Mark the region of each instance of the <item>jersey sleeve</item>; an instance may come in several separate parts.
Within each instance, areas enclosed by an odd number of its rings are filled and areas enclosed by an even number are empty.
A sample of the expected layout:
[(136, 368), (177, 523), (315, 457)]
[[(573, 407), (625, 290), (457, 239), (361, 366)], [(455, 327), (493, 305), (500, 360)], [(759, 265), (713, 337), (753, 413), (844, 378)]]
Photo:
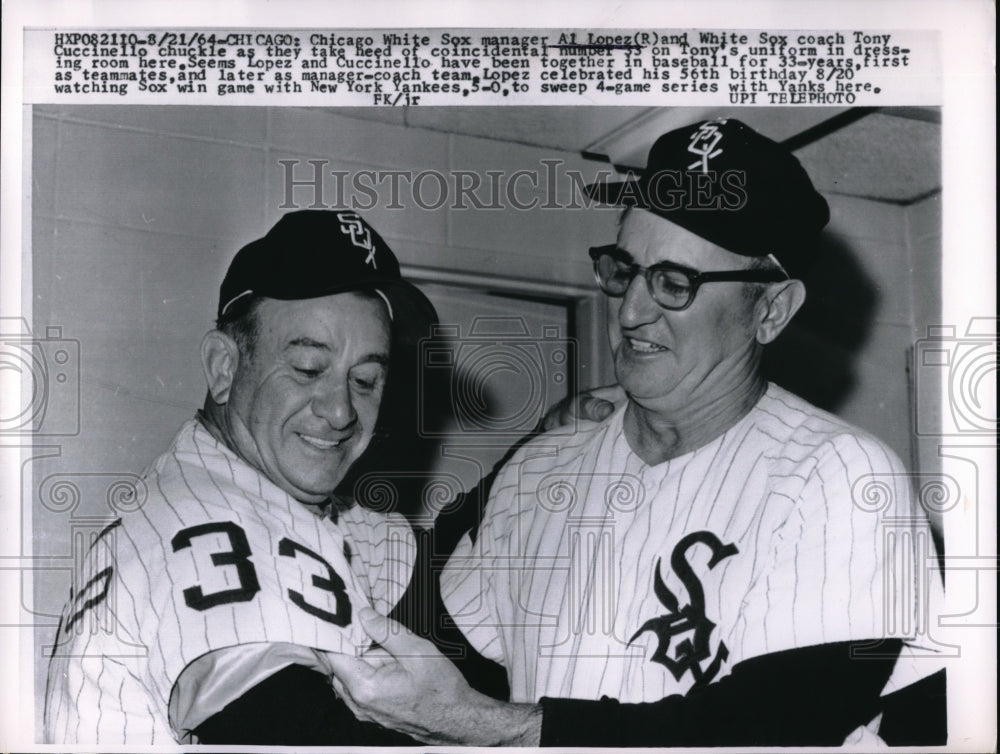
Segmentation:
[(176, 743), (174, 737), (157, 713), (143, 682), (122, 662), (97, 656), (91, 656), (66, 666), (61, 679), (56, 680), (50, 675), (49, 684), (57, 684), (49, 691), (45, 721), (45, 740), (50, 743), (73, 744), (96, 744), (101, 745), (146, 743), (151, 745)]
[[(240, 662), (246, 652), (214, 653), (228, 648), (284, 644), (335, 652), (356, 652), (372, 643), (352, 616), (371, 599), (365, 583), (357, 577), (343, 550), (343, 537), (308, 518), (299, 530), (267, 528), (251, 516), (189, 518), (186, 522), (167, 521), (163, 504), (158, 518), (136, 514), (98, 544), (67, 612), (59, 648), (63, 655), (53, 661), (49, 693), (52, 740), (94, 743), (110, 738), (121, 743), (147, 742), (145, 726), (150, 726), (158, 743), (175, 743), (209, 714), (261, 680), (261, 667), (272, 671), (282, 664)], [(84, 631), (77, 614), (99, 623)], [(223, 668), (219, 674), (200, 672), (206, 667)], [(180, 710), (170, 708), (171, 701), (183, 703)], [(183, 690), (175, 684), (184, 676)]]
[(141, 677), (141, 668), (147, 649), (137, 637), (135, 596), (119, 573), (116, 553), (125, 554), (108, 543), (114, 538), (114, 525), (101, 535), (89, 552), (63, 612), (49, 664), (44, 717), (44, 738), (47, 743), (108, 745), (130, 743), (157, 745), (175, 743), (167, 720), (160, 712), (148, 678)]
[(920, 525), (927, 520), (914, 510), (908, 477), (898, 459), (878, 441), (863, 435), (844, 434), (830, 441), (815, 463), (783, 524), (770, 532), (762, 529), (755, 547), (760, 567), (740, 609), (740, 620), (734, 635), (742, 645), (741, 657), (747, 658), (799, 647), (849, 641), (903, 638), (914, 629), (917, 599), (916, 572), (919, 537), (930, 539), (930, 527)]

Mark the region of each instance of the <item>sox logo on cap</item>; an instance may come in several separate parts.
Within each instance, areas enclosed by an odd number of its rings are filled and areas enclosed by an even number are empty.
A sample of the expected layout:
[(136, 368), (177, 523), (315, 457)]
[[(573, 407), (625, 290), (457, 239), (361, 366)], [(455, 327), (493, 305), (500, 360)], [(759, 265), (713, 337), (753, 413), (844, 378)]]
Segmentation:
[(365, 260), (365, 264), (371, 264), (372, 268), (377, 269), (375, 258), (375, 247), (372, 241), (370, 230), (355, 212), (336, 213), (341, 225), (341, 231), (349, 236), (353, 244), (367, 251), (368, 255)]
[(722, 149), (716, 147), (723, 137), (723, 133), (719, 130), (718, 126), (724, 123), (724, 119), (704, 122), (691, 136), (691, 142), (687, 149), (691, 153), (699, 155), (700, 159), (687, 166), (690, 171), (699, 167), (703, 173), (707, 173), (709, 169), (708, 161), (723, 153)]

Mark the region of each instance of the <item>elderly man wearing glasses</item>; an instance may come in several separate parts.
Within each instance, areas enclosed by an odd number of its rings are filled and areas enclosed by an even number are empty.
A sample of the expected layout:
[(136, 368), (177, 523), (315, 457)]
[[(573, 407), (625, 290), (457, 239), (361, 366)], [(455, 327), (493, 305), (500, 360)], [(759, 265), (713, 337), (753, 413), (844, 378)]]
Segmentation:
[[(565, 439), (544, 435), (523, 446), (499, 473), (481, 525), (460, 542), (440, 581), (445, 606), (475, 648), (507, 669), (511, 700), (501, 703), (472, 691), (431, 645), (368, 611), (362, 619), (383, 649), (368, 658), (336, 658), (334, 685), (358, 714), (435, 744), (596, 746), (805, 745), (943, 743), (945, 732), (943, 670), (915, 648), (917, 615), (942, 588), (935, 572), (927, 593), (912, 588), (922, 568), (914, 545), (927, 520), (912, 500), (902, 463), (882, 442), (766, 381), (761, 368), (763, 351), (786, 327), (807, 297), (800, 276), (829, 217), (828, 205), (791, 152), (735, 120), (715, 120), (672, 131), (657, 139), (640, 179), (591, 187), (595, 198), (625, 207), (615, 245), (591, 249), (598, 284), (609, 299), (608, 331), (616, 374), (628, 400), (609, 417)], [(891, 503), (878, 513), (857, 503), (853, 485), (867, 478), (887, 484)]]

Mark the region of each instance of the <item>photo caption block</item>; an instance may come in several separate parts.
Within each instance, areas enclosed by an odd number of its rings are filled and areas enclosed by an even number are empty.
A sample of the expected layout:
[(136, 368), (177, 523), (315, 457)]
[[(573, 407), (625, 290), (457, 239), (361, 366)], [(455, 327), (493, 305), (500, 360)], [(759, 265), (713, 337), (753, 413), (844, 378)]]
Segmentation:
[(281, 30), (59, 30), (26, 30), (25, 103), (237, 104), (326, 106), (514, 105), (521, 104), (572, 105), (703, 104), (836, 106), (929, 105), (940, 104), (940, 58), (937, 31), (870, 31), (850, 29), (814, 31), (642, 30), (411, 30), (407, 31)]

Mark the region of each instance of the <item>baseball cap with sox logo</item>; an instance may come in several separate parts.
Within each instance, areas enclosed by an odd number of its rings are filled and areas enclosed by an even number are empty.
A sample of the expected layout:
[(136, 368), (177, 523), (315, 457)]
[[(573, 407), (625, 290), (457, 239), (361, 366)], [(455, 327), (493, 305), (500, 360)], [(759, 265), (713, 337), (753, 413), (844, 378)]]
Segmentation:
[(397, 259), (380, 235), (356, 212), (344, 210), (300, 210), (283, 215), (265, 236), (246, 245), (234, 257), (221, 285), (217, 315), (220, 322), (237, 318), (255, 296), (286, 300), (302, 300), (351, 291), (370, 291), (380, 296), (386, 304), (393, 324), (393, 335), (411, 344), (428, 335), (430, 326), (438, 321), (434, 307), (422, 292), (402, 277)]
[(587, 187), (588, 194), (602, 203), (636, 207), (650, 211), (723, 248), (743, 256), (772, 257), (794, 277), (805, 270), (813, 258), (815, 240), (831, 216), (826, 200), (815, 188), (801, 164), (788, 148), (762, 135), (740, 121), (732, 118), (703, 121), (662, 134), (650, 148), (644, 172), (625, 181), (596, 183)]

